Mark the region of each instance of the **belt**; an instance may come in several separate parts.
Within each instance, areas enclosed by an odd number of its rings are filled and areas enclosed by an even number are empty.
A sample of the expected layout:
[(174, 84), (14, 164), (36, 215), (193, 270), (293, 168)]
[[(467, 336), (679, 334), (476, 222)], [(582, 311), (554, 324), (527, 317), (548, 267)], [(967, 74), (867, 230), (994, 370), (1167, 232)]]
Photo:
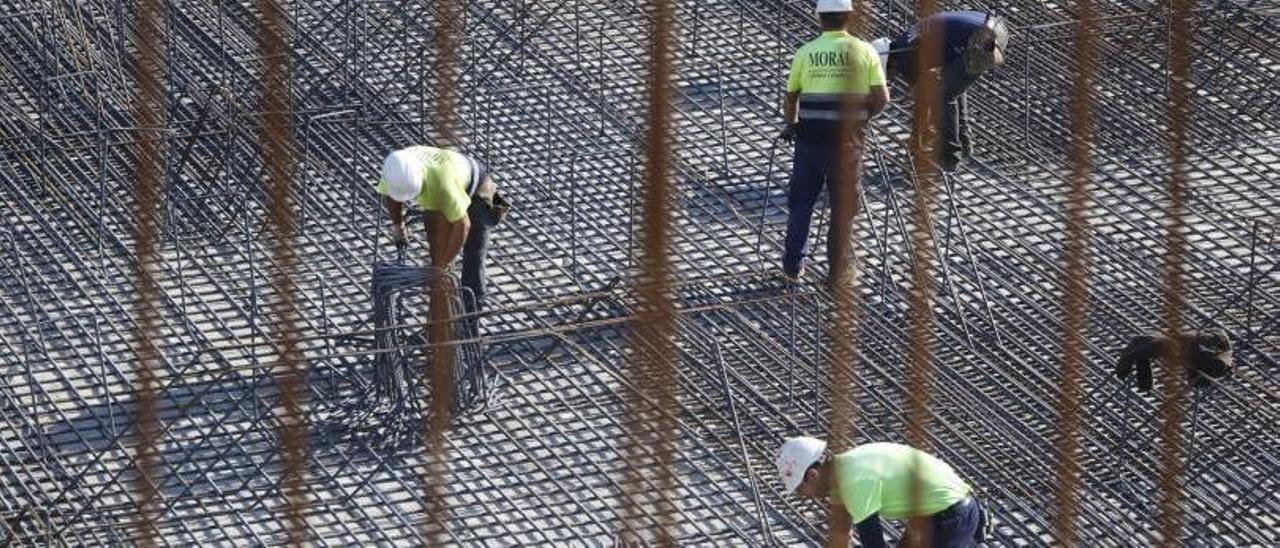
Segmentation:
[(965, 497), (943, 510), (934, 514), (933, 517), (940, 518), (947, 518), (959, 512), (970, 504), (974, 502), (973, 496), (966, 495)]

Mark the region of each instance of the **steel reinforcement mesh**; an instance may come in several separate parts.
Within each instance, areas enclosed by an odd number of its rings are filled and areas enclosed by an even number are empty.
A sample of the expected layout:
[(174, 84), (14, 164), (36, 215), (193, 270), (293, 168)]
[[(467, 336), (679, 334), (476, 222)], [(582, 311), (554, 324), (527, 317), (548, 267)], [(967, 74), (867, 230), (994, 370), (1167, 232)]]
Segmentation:
[[(426, 516), (428, 460), (420, 443), (395, 444), (330, 428), (379, 378), (373, 269), (395, 258), (372, 184), (387, 150), (429, 141), (439, 90), (432, 79), (437, 2), (285, 2), (297, 317), (305, 378), (304, 535), (317, 545), (426, 543), (437, 521), (450, 542), (489, 545), (611, 542), (627, 529), (656, 542), (658, 522), (678, 544), (819, 544), (827, 535), (824, 507), (781, 495), (772, 459), (783, 438), (830, 427), (833, 300), (823, 287), (825, 214), (815, 222), (811, 275), (791, 289), (777, 279), (791, 151), (775, 143), (785, 71), (793, 49), (816, 33), (808, 0), (688, 0), (675, 3), (670, 257), (675, 305), (674, 509), (669, 517), (626, 506), (629, 481), (660, 491), (627, 422), (630, 406), (649, 393), (628, 375), (641, 230), (645, 100), (652, 6), (627, 0), (461, 2), (457, 145), (489, 163), (516, 210), (491, 236), (489, 311), (475, 334), (460, 330), (460, 368), (482, 375), (446, 436), (445, 516)], [(135, 7), (123, 1), (20, 0), (0, 8), (0, 208), (0, 544), (132, 544), (137, 541), (135, 295), (132, 284), (135, 145), (145, 134), (159, 139), (162, 161), (157, 253), (157, 419), (154, 519), (158, 544), (280, 544), (289, 539), (282, 482), (281, 387), (274, 367), (275, 240), (261, 146), (259, 11), (256, 2), (172, 0), (159, 19), (163, 90), (163, 127), (141, 127), (132, 116)], [(1075, 11), (1065, 4), (1008, 0), (942, 4), (1001, 13), (1012, 27), (1008, 62), (969, 91), (976, 157), (956, 175), (940, 179), (930, 207), (933, 254), (931, 448), (972, 483), (992, 513), (996, 545), (1042, 545), (1053, 540), (1054, 450), (1062, 348), (1062, 281)], [(1280, 544), (1277, 370), (1280, 306), (1275, 211), (1280, 210), (1280, 26), (1265, 2), (1231, 1), (1193, 3), (1185, 299), (1187, 327), (1218, 327), (1230, 332), (1237, 368), (1233, 377), (1187, 393), (1181, 544), (1235, 546)], [(1111, 376), (1115, 355), (1133, 335), (1161, 327), (1170, 16), (1163, 3), (1115, 0), (1097, 3), (1095, 97), (1080, 443), (1079, 539), (1089, 546), (1156, 544), (1161, 390), (1145, 394)], [(914, 172), (906, 158), (910, 93), (894, 87), (895, 102), (872, 126), (853, 245), (858, 260), (853, 442), (906, 440)], [(868, 24), (877, 37), (914, 21), (910, 2), (874, 3)], [(402, 359), (420, 363), (419, 302), (403, 310)], [(408, 257), (418, 261), (425, 245), (415, 234)]]

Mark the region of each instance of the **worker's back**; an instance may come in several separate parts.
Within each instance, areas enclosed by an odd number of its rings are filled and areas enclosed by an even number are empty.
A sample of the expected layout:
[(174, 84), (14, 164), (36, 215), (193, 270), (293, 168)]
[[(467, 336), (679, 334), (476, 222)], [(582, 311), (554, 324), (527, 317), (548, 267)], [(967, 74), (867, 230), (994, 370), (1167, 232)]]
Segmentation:
[[(858, 446), (835, 457), (840, 496), (856, 523), (875, 513), (892, 520), (915, 515), (930, 515), (947, 508), (969, 494), (969, 487), (948, 464), (929, 454), (904, 445), (892, 443), (873, 443)], [(921, 491), (916, 511), (912, 513), (911, 486), (913, 468), (917, 469), (921, 483)]]
[(841, 30), (823, 32), (821, 36), (803, 45), (796, 53), (788, 80), (787, 92), (799, 94), (799, 124), (798, 139), (807, 142), (833, 142), (840, 125), (841, 102), (846, 99), (866, 99), (872, 86), (883, 85), (884, 81), (876, 52), (869, 44)]
[[(454, 150), (427, 146), (410, 146), (402, 150), (411, 154), (415, 161), (421, 162), (422, 188), (414, 200), (420, 209), (442, 213), (450, 222), (456, 222), (466, 215), (467, 208), (470, 204), (470, 190), (474, 183), (472, 175), (473, 168), (471, 163), (465, 155)], [(379, 193), (386, 194), (386, 182), (380, 182), (378, 189)]]
[(988, 14), (975, 11), (944, 11), (931, 16), (896, 37), (890, 44), (891, 56), (895, 71), (911, 84), (915, 83), (917, 76), (916, 64), (918, 60), (920, 40), (924, 32), (938, 32), (942, 47), (940, 56), (936, 60), (936, 66), (942, 66), (962, 55), (972, 35), (987, 24)]

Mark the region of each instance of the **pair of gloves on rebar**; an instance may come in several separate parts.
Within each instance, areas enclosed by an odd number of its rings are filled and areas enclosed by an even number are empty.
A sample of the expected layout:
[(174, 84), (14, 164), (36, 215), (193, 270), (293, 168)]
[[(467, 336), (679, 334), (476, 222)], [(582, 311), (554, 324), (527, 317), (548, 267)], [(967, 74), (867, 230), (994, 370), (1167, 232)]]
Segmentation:
[(1133, 338), (1121, 353), (1115, 368), (1115, 376), (1122, 380), (1135, 373), (1138, 389), (1148, 392), (1152, 386), (1152, 375), (1151, 362), (1155, 359), (1169, 360), (1175, 349), (1180, 350), (1184, 370), (1190, 382), (1197, 386), (1209, 385), (1208, 378), (1220, 379), (1230, 375), (1233, 365), (1230, 349), (1230, 339), (1225, 331), (1220, 330), (1188, 331), (1180, 333), (1172, 340), (1157, 331)]

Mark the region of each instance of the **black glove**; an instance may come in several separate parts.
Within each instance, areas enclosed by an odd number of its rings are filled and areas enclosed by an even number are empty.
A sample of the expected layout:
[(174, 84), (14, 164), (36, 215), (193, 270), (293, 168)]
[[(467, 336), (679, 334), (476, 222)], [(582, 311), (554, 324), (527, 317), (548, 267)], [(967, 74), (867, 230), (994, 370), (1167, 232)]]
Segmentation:
[(1221, 330), (1193, 331), (1182, 334), (1183, 352), (1189, 380), (1197, 386), (1204, 386), (1209, 384), (1207, 377), (1218, 379), (1230, 376), (1233, 366), (1230, 339), (1226, 332)]
[(780, 139), (788, 143), (794, 142), (799, 124), (790, 123), (785, 124), (778, 137)]
[(404, 248), (407, 244), (407, 237), (404, 224), (402, 223), (397, 224), (393, 223), (389, 232), (389, 236), (397, 248)]
[(1138, 388), (1143, 391), (1149, 391), (1152, 386), (1152, 378), (1151, 361), (1167, 352), (1170, 346), (1168, 339), (1158, 333), (1150, 333), (1133, 338), (1122, 351), (1116, 366), (1115, 373), (1117, 378), (1123, 380), (1136, 370), (1136, 379)]

